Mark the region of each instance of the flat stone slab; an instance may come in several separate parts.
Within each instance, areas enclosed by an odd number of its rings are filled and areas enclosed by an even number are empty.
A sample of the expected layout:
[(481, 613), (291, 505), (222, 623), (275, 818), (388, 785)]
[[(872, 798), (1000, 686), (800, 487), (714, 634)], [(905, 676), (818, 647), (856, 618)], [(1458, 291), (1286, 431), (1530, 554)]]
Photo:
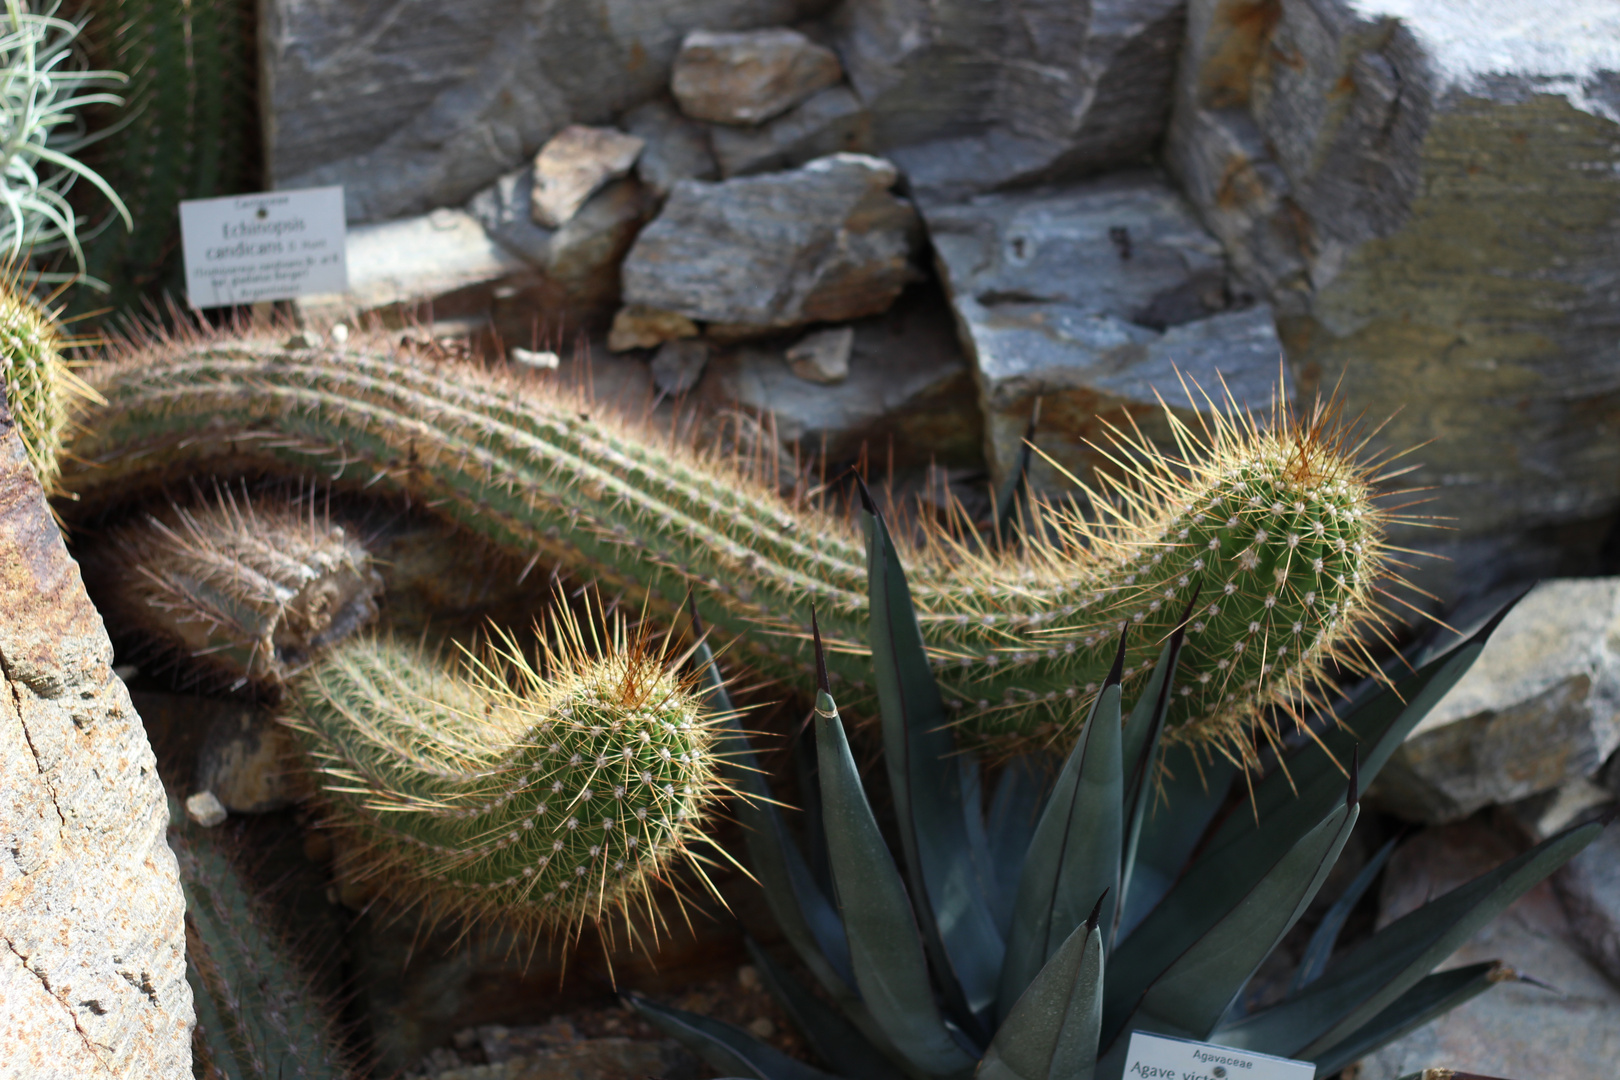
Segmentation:
[(736, 32), (694, 31), (685, 37), (672, 65), (671, 90), (683, 113), (693, 118), (722, 124), (757, 125), (787, 111), (813, 94), (840, 81), (843, 72), (835, 53), (787, 27)]
[(567, 126), (546, 142), (534, 158), (531, 212), (535, 224), (556, 230), (569, 222), (590, 197), (612, 182), (629, 174), (645, 145), (644, 139), (614, 129), (573, 124)]

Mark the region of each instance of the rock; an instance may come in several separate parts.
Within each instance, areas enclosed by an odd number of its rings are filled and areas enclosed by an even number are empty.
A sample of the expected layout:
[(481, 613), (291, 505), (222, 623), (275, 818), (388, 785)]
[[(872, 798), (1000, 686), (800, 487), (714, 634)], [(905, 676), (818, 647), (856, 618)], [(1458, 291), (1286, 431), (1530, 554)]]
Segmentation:
[[(1221, 248), (1160, 174), (1138, 170), (1061, 188), (985, 196), (954, 204), (923, 203), (922, 211), (966, 349), (973, 362), (987, 426), (989, 465), (998, 485), (1015, 465), (1036, 398), (1042, 399), (1037, 445), (1053, 462), (1085, 480), (1106, 460), (1086, 442), (1107, 446), (1108, 422), (1126, 429), (1135, 421), (1150, 438), (1174, 445), (1156, 393), (1191, 418), (1180, 377), (1193, 378), (1215, 397), (1223, 380), (1239, 402), (1257, 408), (1268, 404), (1280, 374), (1280, 347), (1268, 306), (1235, 307)], [(1073, 487), (1057, 468), (1037, 456), (1029, 476), (1038, 489), (1057, 493)]]
[(518, 348), (513, 348), (508, 351), (508, 356), (511, 361), (520, 365), (537, 370), (553, 371), (559, 369), (561, 360), (559, 354), (552, 351), (537, 351)]
[(1369, 797), (1406, 818), (1432, 822), (1455, 820), (1489, 804), (1514, 802), (1595, 774), (1620, 743), (1620, 659), (1611, 644), (1620, 645), (1620, 578), (1545, 581), (1521, 601), (1495, 631), (1478, 661), (1411, 733), (1369, 791)]
[(607, 344), (611, 351), (618, 352), (641, 348), (654, 348), (665, 341), (696, 336), (700, 332), (695, 323), (684, 315), (631, 305), (615, 313)]
[(1168, 117), (1185, 9), (1183, 0), (1092, 0), (1088, 3), (924, 3), (917, 0), (846, 0), (834, 15), (835, 46), (858, 94), (871, 112), (873, 146), (901, 166), (917, 193), (951, 199), (1002, 187), (1063, 180), (1139, 161), (1159, 143)]
[(640, 1080), (644, 1077), (679, 1077), (690, 1080), (699, 1074), (693, 1059), (671, 1040), (651, 1041), (609, 1037), (581, 1040), (571, 1044), (550, 1047), (528, 1054), (491, 1059), (491, 1064), (431, 1069), (425, 1074), (435, 1080)]
[(205, 828), (213, 828), (223, 823), (228, 818), (228, 812), (213, 792), (205, 790), (189, 796), (184, 803), (187, 818), (196, 825)]
[(723, 324), (731, 336), (758, 335), (821, 321), (838, 322), (883, 311), (893, 302), (912, 273), (909, 260), (916, 238), (916, 216), (911, 206), (888, 192), (898, 177), (890, 163), (862, 155), (839, 154), (819, 159), (791, 172), (712, 183), (685, 181), (678, 183), (661, 213), (639, 236), (622, 266), (625, 303), (683, 315), (694, 321)]
[(729, 177), (795, 167), (815, 158), (839, 152), (864, 152), (870, 148), (870, 117), (857, 96), (846, 86), (835, 86), (821, 91), (767, 124), (755, 128), (715, 127), (710, 138), (722, 176)]
[(1569, 920), (1572, 933), (1582, 946), (1587, 958), (1603, 971), (1615, 985), (1620, 986), (1620, 828), (1612, 823), (1597, 840), (1553, 875), (1552, 882)]
[(0, 857), (0, 1074), (44, 1080), (137, 1076), (177, 1080), (191, 1077), (192, 997), (185, 978), (184, 908), (175, 858), (164, 841), (168, 815), (153, 752), (123, 682), (112, 673), (112, 648), (26, 458), (19, 434), (0, 395)]
[(1194, 0), (1165, 158), (1249, 285), (1276, 305), (1284, 340), (1306, 392), (1342, 384), (1347, 414), (1386, 420), (1372, 448), (1401, 451), (1426, 443), (1405, 483), (1430, 492), (1422, 513), (1447, 520), (1448, 531), (1397, 529), (1391, 540), (1453, 557), (1419, 564), (1418, 583), (1447, 600), (1496, 580), (1541, 576), (1592, 559), (1620, 500), (1620, 366), (1615, 363), (1613, 327), (1620, 318), (1620, 295), (1612, 286), (1620, 218), (1620, 8), (1564, 0), (1537, 6), (1416, 4), (1401, 0), (1330, 0), (1263, 4)]
[(683, 394), (693, 389), (701, 379), (709, 359), (710, 347), (708, 343), (698, 339), (681, 339), (664, 342), (659, 348), (650, 365), (654, 383), (661, 394), (672, 395)]
[[(1494, 1076), (1536, 1078), (1540, 1080), (1582, 1080), (1611, 1073), (1613, 1061), (1620, 1060), (1620, 991), (1584, 958), (1571, 936), (1570, 926), (1550, 886), (1543, 882), (1480, 931), (1445, 963), (1448, 967), (1498, 960), (1557, 989), (1549, 990), (1526, 983), (1503, 983), (1431, 1024), (1364, 1058), (1355, 1080), (1391, 1080), (1433, 1065)], [(1379, 926), (1516, 855), (1521, 847), (1475, 818), (1466, 822), (1425, 831), (1396, 851), (1387, 870), (1380, 900)]]
[(859, 458), (865, 445), (875, 478), (892, 461), (897, 469), (922, 468), (935, 459), (942, 466), (978, 466), (983, 460), (982, 430), (970, 368), (957, 341), (950, 313), (936, 289), (917, 285), (886, 314), (853, 323), (848, 378), (835, 385), (820, 385), (801, 378), (790, 369), (781, 344), (748, 344), (716, 357), (702, 389), (717, 405), (732, 404), (773, 417), (777, 436), (784, 445), (798, 444), (803, 455), (823, 455), (830, 471)]
[(844, 326), (812, 332), (787, 350), (784, 357), (794, 375), (815, 383), (832, 384), (843, 381), (849, 375), (849, 362), (855, 335), (853, 327)]
[(433, 0), (398, 0), (383, 19), (367, 0), (269, 0), (261, 18), (261, 97), (265, 106), (266, 185), (277, 189), (343, 184), (349, 222), (357, 225), (424, 213), (436, 206), (456, 205), (532, 157), (547, 139), (569, 123), (598, 124), (667, 90), (674, 55), (689, 30), (735, 30), (787, 24), (824, 12), (831, 0), (472, 0), (449, 5)]
[(207, 733), (198, 754), (194, 787), (210, 795), (221, 807), (221, 812), (258, 813), (287, 808), (310, 794), (300, 765), (298, 745), (289, 731), (268, 713), (257, 708), (199, 699), (199, 714), (191, 719), (199, 725), (206, 725)]
[(609, 128), (569, 125), (548, 141), (535, 156), (531, 211), (535, 224), (556, 230), (568, 223), (589, 198), (611, 182), (628, 175), (645, 144), (640, 138)]
[(1607, 789), (1589, 781), (1576, 779), (1556, 789), (1510, 805), (1506, 809), (1509, 815), (1531, 840), (1539, 842), (1570, 826), (1589, 820), (1611, 809), (1615, 797)]
[(741, 32), (694, 31), (686, 36), (674, 61), (670, 88), (682, 111), (689, 117), (721, 124), (757, 125), (778, 115), (842, 79), (842, 69), (834, 52), (785, 27)]
[(636, 175), (656, 198), (663, 200), (679, 179), (709, 180), (719, 178), (719, 169), (710, 145), (710, 136), (706, 126), (684, 117), (668, 103), (660, 99), (644, 103), (624, 114), (619, 121), (624, 130), (643, 139), (646, 145), (636, 163)]

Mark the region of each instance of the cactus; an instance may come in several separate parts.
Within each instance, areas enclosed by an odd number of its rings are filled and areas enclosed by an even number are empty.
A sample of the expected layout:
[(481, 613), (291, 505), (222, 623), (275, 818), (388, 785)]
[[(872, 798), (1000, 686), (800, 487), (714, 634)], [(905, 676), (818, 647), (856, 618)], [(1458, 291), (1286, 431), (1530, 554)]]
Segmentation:
[[(864, 679), (862, 629), (867, 609), (859, 545), (845, 522), (821, 508), (790, 504), (730, 465), (625, 424), (586, 401), (514, 374), (448, 360), (433, 366), (374, 344), (337, 351), (285, 350), (264, 340), (200, 338), (130, 349), (90, 377), (108, 404), (85, 408), (63, 481), (88, 509), (196, 471), (233, 468), (293, 476), (317, 472), (341, 484), (396, 492), (503, 546), (622, 587), (666, 614), (693, 588), (705, 619), (741, 641), (743, 658), (771, 677), (808, 681), (808, 609), (815, 604), (832, 642), (832, 671), (857, 683)], [(1357, 628), (1378, 618), (1371, 591), (1382, 571), (1381, 514), (1370, 501), (1374, 475), (1352, 459), (1332, 408), (1320, 408), (1304, 423), (1281, 411), (1268, 431), (1232, 409), (1201, 435), (1178, 425), (1183, 460), (1167, 460), (1136, 436), (1116, 439), (1124, 475), (1096, 500), (1111, 516), (1098, 523), (1047, 507), (1017, 554), (936, 532), (916, 554), (916, 591), (929, 650), (960, 722), (979, 739), (1007, 744), (1066, 741), (1076, 733), (1074, 703), (1098, 692), (1120, 624), (1133, 628), (1125, 678), (1143, 679), (1185, 599), (1197, 592), (1204, 612), (1190, 626), (1184, 682), (1171, 714), (1171, 739), (1223, 744), (1243, 755), (1263, 704), (1308, 696), (1327, 657), (1353, 656)]]
[(572, 929), (617, 910), (629, 916), (646, 890), (692, 852), (708, 800), (725, 791), (711, 746), (715, 719), (701, 709), (687, 681), (643, 638), (615, 622), (603, 642), (562, 607), (554, 637), (544, 643), (540, 665), (530, 662), (511, 635), (500, 634), (481, 660), (467, 653), (458, 666), (447, 666), (421, 648), (381, 637), (354, 639), (326, 653), (294, 686), (291, 719), (312, 761), (332, 822), (345, 833), (338, 861), (339, 876), (362, 887), (384, 886), (389, 899), (402, 904), (421, 902), (434, 917), (495, 918), (534, 930)]
[(273, 690), (308, 665), (317, 653), (356, 631), (377, 616), (382, 579), (359, 540), (316, 510), (314, 501), (274, 496), (258, 500), (216, 489), (211, 499), (194, 508), (171, 507), (162, 515), (148, 515), (113, 530), (82, 559), (101, 606), (118, 631), (140, 630), (150, 643), (205, 664), (236, 688), (251, 680)]
[[(1201, 778), (1192, 748), (1165, 744), (1162, 735), (1183, 649), (1182, 628), (1171, 634), (1137, 704), (1126, 713), (1120, 683), (1130, 626), (1119, 633), (1114, 664), (1039, 815), (994, 810), (1041, 803), (1025, 769), (1006, 769), (985, 818), (977, 760), (953, 747), (901, 566), (882, 520), (869, 518), (871, 640), (899, 852), (893, 855), (871, 809), (824, 673), (815, 708), (821, 815), (824, 852), (802, 853), (786, 830), (761, 773), (740, 772), (749, 857), (784, 934), (825, 993), (819, 996), (761, 949), (754, 952), (766, 980), (833, 1076), (922, 1080), (1121, 1080), (1131, 1033), (1143, 1031), (1301, 1059), (1325, 1076), (1516, 974), (1492, 962), (1429, 973), (1498, 913), (1598, 837), (1603, 824), (1578, 825), (1400, 918), (1326, 962), (1343, 924), (1342, 909), (1321, 922), (1306, 950), (1311, 968), (1280, 1003), (1246, 1013), (1233, 1002), (1321, 889), (1357, 819), (1361, 779), (1371, 779), (1427, 712), (1474, 662), (1501, 616), (1450, 652), (1362, 702), (1345, 723), (1294, 749), (1280, 768), (1248, 785), (1248, 799), (1227, 818), (1217, 814), (1237, 769), (1207, 761)], [(731, 1025), (632, 997), (642, 1015), (724, 1073), (774, 1080), (832, 1080)], [(745, 737), (735, 732), (725, 746), (733, 769), (752, 765)], [(725, 709), (724, 690), (711, 672), (712, 704)], [(809, 871), (824, 855), (830, 883)]]
[(171, 797), (169, 845), (176, 855), (186, 906), (187, 975), (199, 1019), (193, 1042), (198, 1075), (236, 1080), (279, 1080), (283, 1078), (338, 1078), (351, 1076), (350, 1063), (337, 1037), (330, 1009), (293, 959), (286, 940), (273, 928), (267, 912), (246, 887), (222, 836), (189, 824), (177, 801)]
[(54, 491), (59, 469), (59, 456), (74, 398), (95, 401), (95, 395), (62, 357), (64, 342), (54, 322), (15, 276), (0, 274), (0, 370), (13, 422), (17, 423), (32, 471), (48, 493)]

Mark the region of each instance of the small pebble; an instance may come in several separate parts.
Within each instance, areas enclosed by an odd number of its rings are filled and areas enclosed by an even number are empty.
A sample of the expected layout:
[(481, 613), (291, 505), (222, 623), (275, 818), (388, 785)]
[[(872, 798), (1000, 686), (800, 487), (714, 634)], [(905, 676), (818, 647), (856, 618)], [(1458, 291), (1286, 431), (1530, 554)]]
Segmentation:
[(227, 811), (218, 798), (210, 791), (201, 791), (187, 798), (184, 806), (189, 820), (202, 827), (209, 828), (215, 827), (224, 822), (228, 816)]
[(560, 357), (557, 353), (550, 351), (535, 351), (519, 348), (512, 348), (509, 352), (510, 359), (515, 363), (539, 370), (557, 370), (560, 365)]
[(748, 1031), (761, 1039), (771, 1039), (777, 1031), (774, 1024), (769, 1018), (761, 1017), (750, 1022), (747, 1027)]
[(742, 965), (737, 970), (737, 982), (745, 991), (756, 991), (760, 986), (760, 979), (757, 969), (751, 965)]
[(331, 328), (330, 333), (333, 341), (340, 346), (347, 342), (351, 330), (344, 324), (340, 323), (335, 325)]

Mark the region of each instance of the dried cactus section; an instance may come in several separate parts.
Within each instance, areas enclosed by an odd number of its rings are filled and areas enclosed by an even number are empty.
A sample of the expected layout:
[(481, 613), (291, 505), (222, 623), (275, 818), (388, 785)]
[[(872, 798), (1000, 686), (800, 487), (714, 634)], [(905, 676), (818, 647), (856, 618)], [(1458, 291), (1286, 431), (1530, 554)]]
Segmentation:
[(564, 618), (539, 667), (525, 659), (515, 640), (504, 637), (483, 661), (467, 657), (455, 668), (416, 647), (381, 638), (356, 639), (331, 651), (296, 683), (293, 723), (311, 757), (333, 820), (346, 834), (338, 862), (339, 877), (371, 889), (381, 886), (395, 904), (423, 903), (435, 915), (497, 918), (535, 929), (575, 929), (584, 921), (629, 908), (672, 867), (688, 858), (707, 802), (724, 791), (713, 750), (713, 718), (701, 710), (691, 686), (642, 639), (631, 638), (620, 624), (604, 643), (589, 646), (577, 622)]
[[(91, 507), (197, 471), (233, 468), (292, 475), (316, 474), (404, 496), (529, 559), (553, 561), (669, 612), (691, 587), (706, 620), (742, 641), (743, 657), (768, 675), (809, 685), (809, 607), (815, 605), (830, 640), (833, 672), (859, 685), (864, 673), (865, 570), (859, 542), (848, 523), (818, 508), (790, 505), (733, 466), (649, 435), (568, 394), (473, 364), (428, 364), (385, 348), (286, 351), (267, 341), (224, 339), (138, 348), (96, 370), (92, 382), (109, 403), (86, 410), (63, 483)], [(941, 532), (910, 555), (921, 622), (947, 699), (957, 703), (966, 731), (988, 742), (1068, 741), (1078, 722), (1072, 699), (1092, 697), (1107, 671), (1121, 622), (1134, 625), (1126, 677), (1143, 677), (1195, 589), (1202, 609), (1188, 640), (1186, 689), (1172, 712), (1170, 738), (1244, 746), (1262, 705), (1310, 693), (1326, 656), (1349, 653), (1357, 625), (1376, 619), (1372, 585), (1383, 571), (1370, 469), (1355, 463), (1332, 411), (1319, 409), (1306, 423), (1280, 413), (1266, 431), (1232, 411), (1202, 434), (1181, 428), (1182, 460), (1167, 460), (1135, 436), (1118, 438), (1123, 477), (1096, 500), (1111, 514), (1098, 523), (1047, 509), (1049, 528), (1032, 535), (1016, 555), (993, 552)]]
[(352, 634), (377, 616), (382, 579), (359, 540), (320, 513), (310, 500), (273, 497), (255, 500), (218, 491), (211, 500), (195, 508), (172, 507), (116, 529), (86, 561), (109, 616), (124, 629), (136, 629), (171, 652), (193, 658), (237, 685), (252, 682), (275, 687), (306, 667), (320, 651)]

